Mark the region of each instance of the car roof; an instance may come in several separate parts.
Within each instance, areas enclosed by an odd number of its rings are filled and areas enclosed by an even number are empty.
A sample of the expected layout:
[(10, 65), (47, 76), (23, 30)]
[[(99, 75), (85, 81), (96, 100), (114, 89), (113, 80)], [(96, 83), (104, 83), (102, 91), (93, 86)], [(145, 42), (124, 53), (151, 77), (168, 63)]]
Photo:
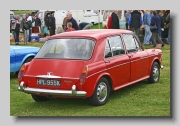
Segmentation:
[(77, 38), (91, 38), (97, 40), (98, 40), (105, 37), (113, 35), (126, 33), (126, 34), (130, 33), (132, 34), (133, 32), (128, 30), (118, 29), (93, 29), (89, 30), (81, 30), (69, 32), (66, 32), (58, 34), (55, 35), (50, 37), (50, 39), (57, 38), (68, 38), (66, 37), (70, 38), (68, 37)]

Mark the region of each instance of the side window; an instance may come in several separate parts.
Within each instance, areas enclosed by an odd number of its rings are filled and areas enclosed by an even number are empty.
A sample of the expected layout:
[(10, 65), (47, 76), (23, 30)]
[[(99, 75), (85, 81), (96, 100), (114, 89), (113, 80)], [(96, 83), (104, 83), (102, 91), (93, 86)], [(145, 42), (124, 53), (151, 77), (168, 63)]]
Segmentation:
[(110, 48), (108, 40), (106, 41), (105, 54), (105, 58), (112, 57), (112, 55), (111, 48)]
[(113, 37), (108, 37), (109, 42), (111, 49), (111, 50), (113, 54), (113, 56), (124, 54), (125, 54), (124, 48), (122, 42), (121, 37), (119, 36), (111, 36)]
[(126, 47), (126, 48), (128, 52), (128, 53), (133, 52), (139, 51), (140, 47), (136, 39), (133, 35), (129, 34), (124, 34), (123, 37)]

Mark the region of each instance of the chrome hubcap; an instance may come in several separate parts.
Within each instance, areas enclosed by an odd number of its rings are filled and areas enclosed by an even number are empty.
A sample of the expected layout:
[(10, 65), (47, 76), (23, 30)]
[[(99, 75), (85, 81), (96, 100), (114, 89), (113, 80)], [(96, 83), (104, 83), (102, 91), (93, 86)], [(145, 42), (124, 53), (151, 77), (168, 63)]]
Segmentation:
[(99, 101), (102, 102), (106, 99), (107, 95), (107, 85), (103, 82), (102, 82), (98, 85), (97, 92), (97, 96)]
[(153, 76), (155, 81), (157, 81), (159, 77), (159, 70), (157, 66), (155, 66), (153, 70)]

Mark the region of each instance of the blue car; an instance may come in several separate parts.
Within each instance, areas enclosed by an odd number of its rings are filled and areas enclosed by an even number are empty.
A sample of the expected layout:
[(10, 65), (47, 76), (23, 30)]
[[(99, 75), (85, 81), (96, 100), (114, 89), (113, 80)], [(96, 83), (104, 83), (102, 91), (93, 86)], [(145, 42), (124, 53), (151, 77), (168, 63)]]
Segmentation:
[(14, 73), (18, 74), (19, 71), (21, 67), (24, 63), (29, 62), (33, 59), (39, 50), (41, 48), (36, 47), (26, 46), (10, 46), (10, 73), (14, 72)]

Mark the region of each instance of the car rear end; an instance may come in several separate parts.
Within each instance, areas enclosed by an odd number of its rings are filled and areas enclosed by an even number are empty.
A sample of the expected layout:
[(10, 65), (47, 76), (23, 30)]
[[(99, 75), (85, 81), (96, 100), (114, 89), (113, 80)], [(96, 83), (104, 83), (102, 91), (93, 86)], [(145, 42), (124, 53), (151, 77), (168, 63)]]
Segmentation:
[(90, 39), (53, 39), (47, 41), (40, 50), (34, 59), (34, 60), (22, 66), (18, 77), (19, 82), (19, 86), (18, 89), (26, 93), (45, 96), (60, 97), (86, 97), (86, 91), (82, 90), (82, 86), (81, 84), (85, 81), (87, 74), (88, 67), (87, 66), (88, 63), (90, 58), (91, 58), (94, 46), (94, 41)]

